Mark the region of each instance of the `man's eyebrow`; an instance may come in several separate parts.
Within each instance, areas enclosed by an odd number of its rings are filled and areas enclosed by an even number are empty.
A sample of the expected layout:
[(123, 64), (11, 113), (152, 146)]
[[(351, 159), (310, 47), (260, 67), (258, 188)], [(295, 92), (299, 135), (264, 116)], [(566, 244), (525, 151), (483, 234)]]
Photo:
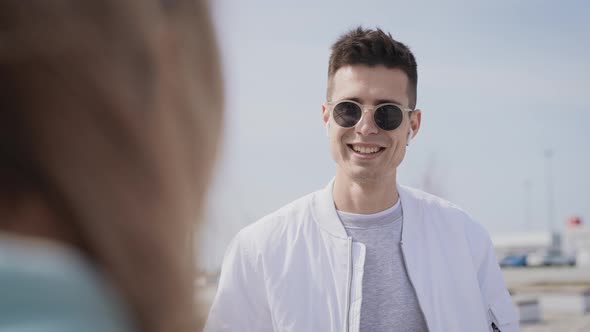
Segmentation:
[(393, 99), (380, 99), (376, 101), (375, 105), (383, 104), (388, 103), (392, 103), (400, 106), (404, 105), (402, 103), (397, 101)]
[[(397, 105), (402, 106), (403, 104), (393, 99), (380, 99), (376, 101), (372, 106), (374, 106), (387, 103), (392, 103)], [(355, 97), (350, 97), (352, 98), (345, 98), (343, 99), (350, 100), (351, 100), (361, 104), (365, 104), (362, 102), (364, 101), (359, 98)]]

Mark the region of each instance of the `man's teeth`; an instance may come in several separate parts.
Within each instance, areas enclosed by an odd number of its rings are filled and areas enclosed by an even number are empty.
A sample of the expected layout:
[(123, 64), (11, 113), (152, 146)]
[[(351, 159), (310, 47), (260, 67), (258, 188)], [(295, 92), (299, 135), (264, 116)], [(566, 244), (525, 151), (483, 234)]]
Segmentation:
[(365, 154), (375, 153), (379, 151), (381, 149), (378, 147), (368, 147), (362, 146), (352, 145), (353, 150), (356, 152), (357, 152)]

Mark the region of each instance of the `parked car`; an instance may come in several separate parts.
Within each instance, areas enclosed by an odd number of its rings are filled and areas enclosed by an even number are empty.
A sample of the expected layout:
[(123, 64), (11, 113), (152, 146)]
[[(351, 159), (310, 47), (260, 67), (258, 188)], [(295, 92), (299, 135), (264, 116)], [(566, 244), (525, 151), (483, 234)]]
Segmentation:
[(501, 267), (522, 267), (527, 266), (527, 256), (523, 254), (512, 254), (505, 256), (499, 263)]
[(563, 255), (560, 250), (556, 249), (551, 249), (530, 253), (527, 257), (527, 266), (564, 266), (568, 265), (571, 266), (575, 265), (575, 257)]

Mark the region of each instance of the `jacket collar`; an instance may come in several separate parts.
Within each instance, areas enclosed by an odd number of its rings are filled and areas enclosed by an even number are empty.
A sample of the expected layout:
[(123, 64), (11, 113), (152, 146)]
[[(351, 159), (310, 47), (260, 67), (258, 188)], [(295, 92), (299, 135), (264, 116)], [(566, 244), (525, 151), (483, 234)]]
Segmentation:
[[(335, 180), (334, 177), (323, 190), (317, 191), (312, 202), (312, 212), (316, 221), (320, 227), (335, 237), (346, 239), (348, 236), (337, 214), (333, 198), (333, 188)], [(404, 222), (402, 232), (402, 241), (406, 241), (410, 242), (418, 237), (422, 215), (419, 206), (419, 201), (415, 196), (410, 188), (398, 184), (397, 188), (400, 198), (403, 211), (403, 216)]]
[(317, 192), (312, 201), (312, 210), (315, 219), (322, 229), (323, 229), (333, 236), (346, 239), (348, 236), (337, 214), (333, 198), (333, 188), (335, 180), (334, 177), (324, 189)]
[(420, 205), (420, 201), (415, 195), (413, 189), (398, 184), (397, 188), (400, 199), (403, 212), (402, 241), (409, 245), (413, 245), (413, 240), (419, 238), (421, 226), (423, 219), (422, 210)]

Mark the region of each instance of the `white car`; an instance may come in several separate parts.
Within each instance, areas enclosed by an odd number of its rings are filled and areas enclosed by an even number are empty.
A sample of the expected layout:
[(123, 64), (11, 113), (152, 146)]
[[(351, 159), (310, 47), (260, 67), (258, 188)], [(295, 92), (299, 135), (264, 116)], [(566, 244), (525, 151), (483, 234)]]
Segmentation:
[(575, 258), (563, 255), (560, 250), (554, 249), (550, 249), (548, 250), (540, 251), (532, 253), (527, 256), (527, 266), (563, 266), (568, 265), (572, 266), (575, 265)]

